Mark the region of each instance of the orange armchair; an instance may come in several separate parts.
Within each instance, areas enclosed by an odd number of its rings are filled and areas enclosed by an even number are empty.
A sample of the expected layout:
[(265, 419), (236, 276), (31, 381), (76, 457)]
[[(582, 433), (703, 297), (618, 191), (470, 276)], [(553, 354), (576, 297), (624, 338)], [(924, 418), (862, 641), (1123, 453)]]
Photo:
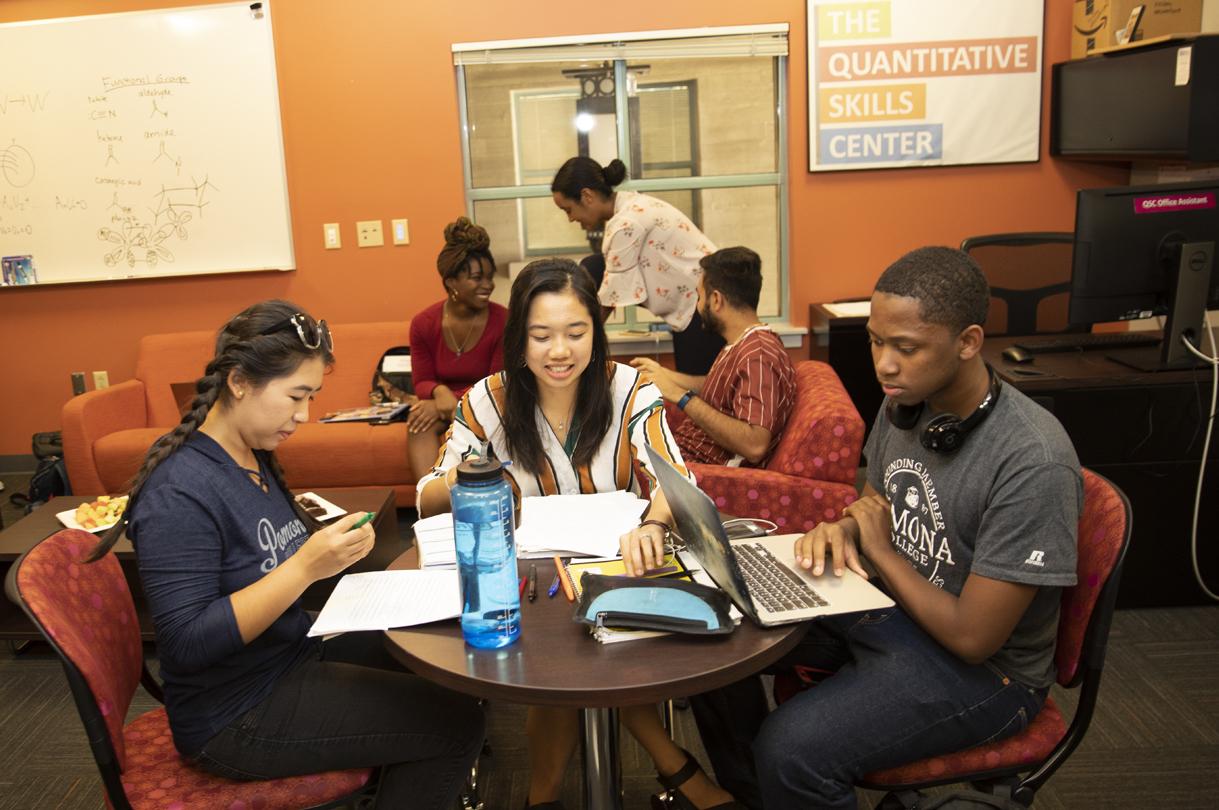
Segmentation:
[(813, 360), (796, 363), (796, 393), (794, 407), (778, 443), (764, 468), (734, 468), (696, 463), (689, 464), (701, 489), (709, 495), (723, 513), (744, 517), (761, 517), (777, 523), (781, 532), (805, 532), (822, 521), (838, 519), (843, 508), (857, 498), (856, 474), (863, 443), (864, 423), (831, 366)]
[[(65, 460), (74, 490), (84, 494), (120, 492), (137, 470), (151, 444), (180, 421), (180, 413), (171, 385), (196, 381), (213, 355), (215, 333), (206, 331), (148, 335), (139, 342), (135, 379), (75, 397), (66, 403), (61, 414)], [(312, 421), (301, 426), (277, 453), (290, 487), (301, 488), (360, 486), (387, 486), (393, 488), (401, 505), (414, 504), (414, 480), (407, 458), (405, 423), (375, 426), (366, 423), (322, 424)], [(337, 359), (311, 409), (311, 419), (337, 409), (367, 405), (371, 376), (383, 352), (392, 346), (409, 345), (409, 321), (332, 325)]]

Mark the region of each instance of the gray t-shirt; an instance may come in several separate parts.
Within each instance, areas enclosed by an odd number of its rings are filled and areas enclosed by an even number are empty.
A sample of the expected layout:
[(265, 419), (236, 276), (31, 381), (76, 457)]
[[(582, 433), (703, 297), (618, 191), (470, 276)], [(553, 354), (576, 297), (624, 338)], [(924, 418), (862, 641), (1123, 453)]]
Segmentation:
[(882, 407), (864, 450), (869, 484), (891, 501), (893, 519), (892, 544), (923, 575), (935, 585), (958, 596), (970, 572), (994, 579), (1039, 586), (1033, 601), (1002, 648), (987, 663), (1020, 682), (1037, 688), (1051, 684), (1055, 675), (1053, 660), (1061, 590), (1076, 582), (1076, 534), (1083, 501), (1082, 475), (1076, 453), (1063, 428), (1050, 413), (1010, 386), (1003, 386), (993, 412), (969, 434), (959, 452), (947, 456), (924, 449), (919, 438), (931, 415), (926, 407), (916, 427), (906, 431), (893, 426)]

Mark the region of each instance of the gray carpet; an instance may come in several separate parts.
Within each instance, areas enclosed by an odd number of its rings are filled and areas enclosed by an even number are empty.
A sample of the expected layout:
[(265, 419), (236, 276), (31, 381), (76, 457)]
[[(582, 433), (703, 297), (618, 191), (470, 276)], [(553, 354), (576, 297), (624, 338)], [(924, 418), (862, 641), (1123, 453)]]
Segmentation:
[[(1035, 807), (1050, 810), (1084, 808), (1145, 809), (1213, 806), (1210, 796), (1219, 750), (1219, 607), (1120, 611), (1115, 620), (1100, 703), (1085, 742), (1039, 794)], [(30, 810), (104, 807), (100, 783), (58, 661), (40, 644), (18, 653), (8, 644), (0, 648), (0, 810)], [(527, 782), (522, 707), (494, 703), (489, 706), (491, 755), (483, 760), (483, 794), (488, 810), (516, 810), (523, 805)], [(645, 808), (656, 784), (647, 759), (626, 734), (623, 741), (625, 808)], [(678, 712), (677, 741), (703, 757), (690, 712)], [(579, 765), (574, 759), (563, 798), (569, 808), (581, 808)], [(0, 509), (7, 526), (19, 515), (7, 508), (7, 496), (18, 484), (8, 475)], [(141, 690), (131, 710), (137, 714), (155, 705)], [(1057, 690), (1055, 696), (1068, 714), (1074, 707), (1074, 697)], [(871, 808), (878, 796), (861, 794), (861, 808)], [(400, 526), (409, 527), (413, 512), (401, 510)]]

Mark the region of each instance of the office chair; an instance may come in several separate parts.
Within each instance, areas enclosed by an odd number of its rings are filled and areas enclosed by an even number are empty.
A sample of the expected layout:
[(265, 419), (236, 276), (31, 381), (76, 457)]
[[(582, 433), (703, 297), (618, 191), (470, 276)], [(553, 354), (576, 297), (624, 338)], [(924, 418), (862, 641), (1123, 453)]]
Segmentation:
[(1069, 325), (1067, 307), (1069, 299), (1074, 234), (1062, 232), (1031, 232), (985, 235), (966, 238), (959, 247), (980, 265), (990, 285), (991, 303), (986, 326), (987, 336), (1024, 335), (1081, 331)]
[(160, 701), (161, 689), (144, 665), (140, 631), (131, 594), (120, 565), (112, 552), (93, 564), (81, 562), (97, 542), (94, 536), (84, 531), (64, 529), (47, 538), (22, 555), (11, 567), (4, 586), (9, 598), (23, 609), (61, 660), (103, 782), (108, 805), (116, 810), (172, 807), (259, 808), (263, 810), (290, 810), (352, 806), (371, 797), (374, 769), (364, 768), (253, 782), (236, 781), (214, 776), (185, 762), (174, 747), (164, 707), (149, 711), (124, 726), (124, 718), (139, 683)]

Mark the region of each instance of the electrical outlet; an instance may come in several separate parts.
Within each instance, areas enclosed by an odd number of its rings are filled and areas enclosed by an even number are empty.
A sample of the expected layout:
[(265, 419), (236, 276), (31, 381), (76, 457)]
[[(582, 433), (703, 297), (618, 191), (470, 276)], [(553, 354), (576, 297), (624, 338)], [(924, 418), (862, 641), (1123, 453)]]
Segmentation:
[(408, 245), (410, 241), (409, 234), (408, 223), (408, 219), (394, 219), (391, 221), (392, 229), (392, 239), (394, 245)]
[(358, 247), (364, 247), (380, 246), (384, 245), (382, 226), (382, 221), (378, 219), (369, 221), (356, 221)]
[(79, 395), (86, 392), (86, 381), (84, 371), (71, 372), (71, 382), (72, 390), (74, 395)]
[(102, 370), (100, 371), (93, 371), (92, 376), (94, 384), (94, 388), (98, 390), (109, 387), (108, 371)]
[(338, 223), (328, 223), (323, 225), (324, 237), (324, 245), (326, 249), (337, 249), (341, 248), (341, 243), (340, 228)]

